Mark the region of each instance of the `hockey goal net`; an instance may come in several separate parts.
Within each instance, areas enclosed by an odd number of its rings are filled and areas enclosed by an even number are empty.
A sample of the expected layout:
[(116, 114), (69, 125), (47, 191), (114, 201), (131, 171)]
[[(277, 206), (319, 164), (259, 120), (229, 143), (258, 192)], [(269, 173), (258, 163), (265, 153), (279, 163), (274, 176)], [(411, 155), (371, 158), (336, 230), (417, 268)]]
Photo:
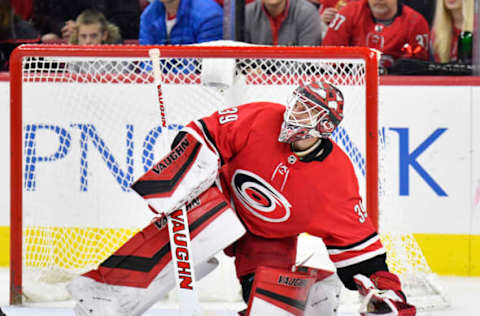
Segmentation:
[[(152, 166), (168, 149), (162, 147), (161, 135), (167, 132), (170, 138), (186, 123), (220, 109), (253, 101), (273, 101), (282, 103), (299, 83), (321, 78), (338, 86), (345, 94), (345, 118), (333, 136), (349, 155), (355, 167), (370, 217), (378, 221), (378, 206), (383, 204), (387, 194), (381, 177), (383, 142), (379, 142), (377, 52), (363, 48), (226, 47), (220, 46), (160, 47), (162, 82), (168, 129), (162, 129), (148, 51), (152, 47), (138, 46), (103, 46), (99, 47), (37, 46), (19, 47), (12, 55), (11, 66), (11, 302), (68, 299), (64, 286), (72, 277), (96, 266), (139, 229), (150, 222), (152, 215), (142, 200), (128, 188), (130, 184)], [(392, 234), (381, 220), (382, 238), (389, 250), (389, 266), (402, 277), (407, 294), (413, 302), (422, 306), (440, 306), (444, 300), (429, 279), (432, 274), (419, 248), (410, 234)], [(199, 296), (204, 299), (241, 298), (235, 291), (228, 296), (229, 284), (235, 281), (233, 270), (224, 268), (221, 276), (227, 284), (221, 293), (212, 293), (211, 287)]]

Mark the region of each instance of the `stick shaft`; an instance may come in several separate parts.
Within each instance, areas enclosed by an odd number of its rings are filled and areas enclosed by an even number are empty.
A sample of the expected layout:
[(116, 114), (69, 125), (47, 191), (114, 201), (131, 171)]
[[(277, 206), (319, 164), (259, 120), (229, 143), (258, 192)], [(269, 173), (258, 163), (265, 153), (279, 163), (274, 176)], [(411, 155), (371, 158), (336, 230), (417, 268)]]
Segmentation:
[[(174, 270), (177, 288), (177, 296), (180, 306), (180, 314), (183, 316), (199, 316), (202, 314), (199, 303), (197, 291), (196, 292), (192, 249), (186, 208), (184, 205), (181, 210), (178, 210), (167, 216), (173, 268)], [(162, 125), (162, 131), (163, 149), (168, 152), (168, 130), (162, 85), (162, 77), (160, 67), (160, 49), (150, 49), (149, 53), (152, 64), (152, 69), (154, 77), (154, 83), (156, 87), (156, 95), (160, 112)]]

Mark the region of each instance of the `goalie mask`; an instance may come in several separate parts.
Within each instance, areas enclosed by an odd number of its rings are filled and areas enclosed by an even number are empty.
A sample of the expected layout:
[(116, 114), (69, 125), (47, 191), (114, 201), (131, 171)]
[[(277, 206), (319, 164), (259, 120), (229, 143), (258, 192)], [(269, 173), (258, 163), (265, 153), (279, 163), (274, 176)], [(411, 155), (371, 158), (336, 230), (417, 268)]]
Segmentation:
[(328, 138), (343, 119), (343, 109), (344, 101), (342, 92), (334, 86), (323, 81), (318, 81), (296, 88), (293, 93), (288, 99), (280, 134), (278, 139), (280, 142), (291, 143), (304, 139), (316, 137)]

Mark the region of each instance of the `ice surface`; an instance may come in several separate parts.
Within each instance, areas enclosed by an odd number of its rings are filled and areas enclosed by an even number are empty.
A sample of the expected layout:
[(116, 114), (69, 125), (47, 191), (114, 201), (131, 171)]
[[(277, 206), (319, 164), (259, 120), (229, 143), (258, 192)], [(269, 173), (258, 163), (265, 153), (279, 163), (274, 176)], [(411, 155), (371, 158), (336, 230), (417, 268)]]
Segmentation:
[[(447, 310), (422, 312), (417, 316), (480, 316), (480, 309), (477, 301), (480, 297), (480, 277), (460, 277), (440, 276), (439, 281), (451, 303), (451, 307)], [(2, 268), (0, 271), (0, 306), (7, 316), (73, 316), (72, 303), (68, 302), (41, 304), (31, 304), (19, 307), (15, 306), (8, 306), (9, 273), (8, 269)], [(202, 304), (205, 312), (204, 316), (237, 316), (236, 311), (244, 308), (244, 303), (224, 303), (211, 302)], [(154, 305), (145, 315), (148, 316), (174, 316), (178, 315), (175, 304), (169, 303), (163, 303)], [(343, 310), (339, 316), (356, 316), (358, 314)]]

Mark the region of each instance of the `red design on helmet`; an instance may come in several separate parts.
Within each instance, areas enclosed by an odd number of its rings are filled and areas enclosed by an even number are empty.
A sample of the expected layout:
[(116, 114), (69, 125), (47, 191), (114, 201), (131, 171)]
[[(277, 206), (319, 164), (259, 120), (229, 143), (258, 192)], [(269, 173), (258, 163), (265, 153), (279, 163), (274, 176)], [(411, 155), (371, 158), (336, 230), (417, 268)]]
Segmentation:
[(343, 119), (343, 112), (344, 100), (342, 92), (337, 88), (331, 84), (324, 81), (318, 81), (296, 88), (287, 102), (287, 108), (284, 115), (284, 120), (278, 141), (290, 143), (303, 139), (314, 137), (329, 137)]

